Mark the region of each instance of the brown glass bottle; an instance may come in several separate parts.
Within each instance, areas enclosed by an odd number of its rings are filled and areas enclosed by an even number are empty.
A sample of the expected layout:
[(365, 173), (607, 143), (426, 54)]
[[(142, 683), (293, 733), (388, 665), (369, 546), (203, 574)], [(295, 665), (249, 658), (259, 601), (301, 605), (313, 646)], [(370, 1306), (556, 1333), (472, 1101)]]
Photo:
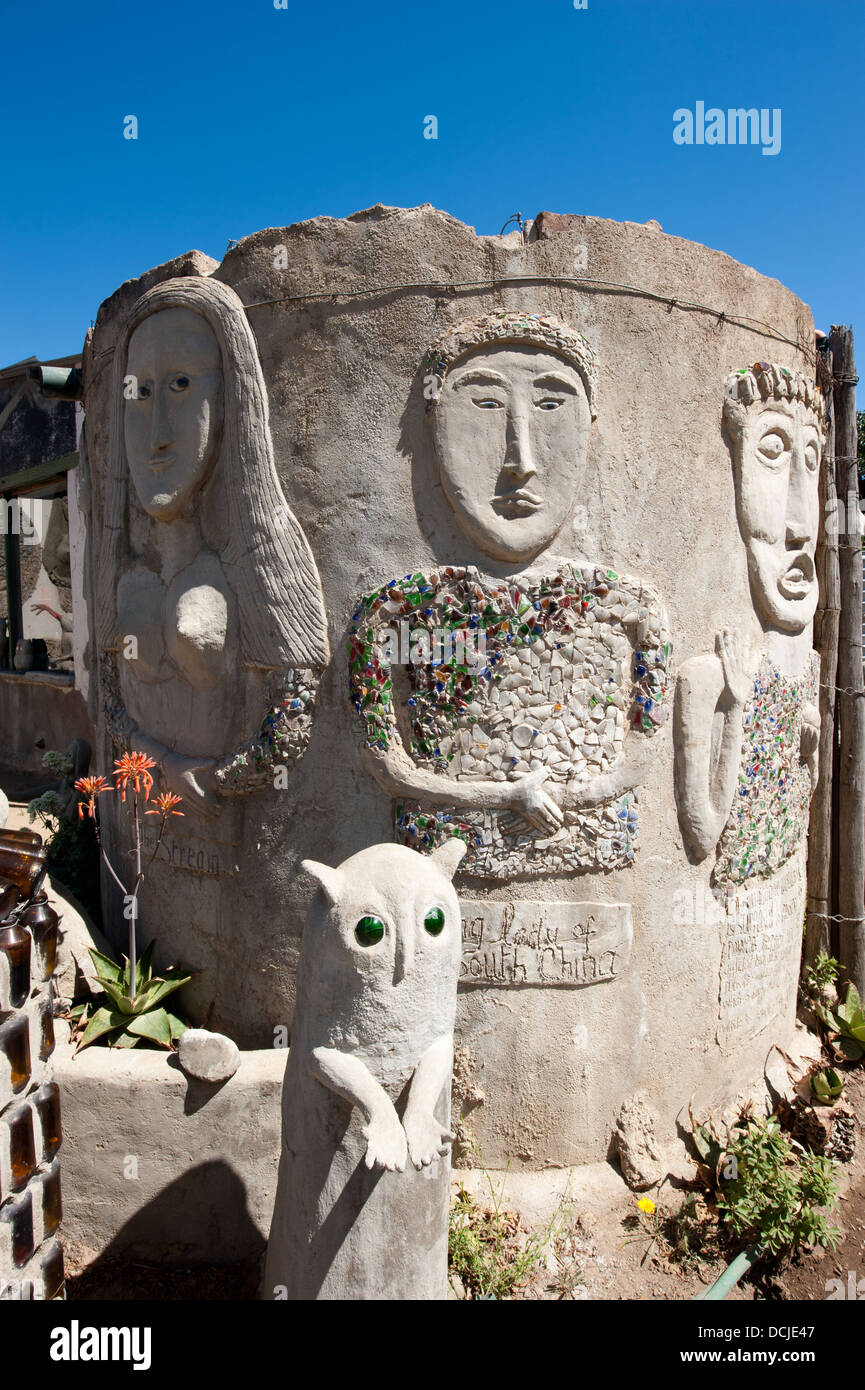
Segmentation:
[(43, 981), (49, 979), (55, 970), (59, 919), (57, 912), (48, 904), (47, 895), (43, 890), (36, 893), (30, 903), (20, 914), (20, 921), (32, 934), (40, 969), (40, 977)]
[(0, 878), (0, 920), (5, 920), (20, 901), (20, 893), (16, 886), (8, 879)]
[(39, 1011), (40, 1036), (39, 1055), (40, 1061), (47, 1061), (53, 1052), (55, 1045), (55, 1038), (53, 1016), (53, 1005), (50, 997), (41, 1003)]
[(41, 1158), (45, 1162), (50, 1162), (58, 1151), (62, 1141), (62, 1134), (60, 1108), (60, 1094), (58, 1085), (52, 1081), (43, 1085), (29, 1097), (37, 1112), (40, 1124), (42, 1140)]
[(39, 849), (42, 845), (42, 837), (36, 832), (31, 830), (2, 828), (0, 832), (0, 844), (20, 845)]
[(64, 1282), (63, 1252), (58, 1241), (54, 1240), (46, 1248), (42, 1256), (41, 1263), (43, 1286), (42, 1297), (46, 1300), (54, 1299), (62, 1293)]
[(60, 1175), (60, 1162), (58, 1158), (49, 1166), (41, 1176), (43, 1227), (44, 1237), (52, 1236), (59, 1226), (62, 1215), (62, 1205)]
[(11, 1228), (11, 1241), (13, 1262), (17, 1266), (24, 1265), (34, 1252), (34, 1248), (31, 1191), (28, 1189), (19, 1196), (8, 1201), (0, 1208), (0, 1222), (5, 1223)]
[(6, 966), (5, 973), (0, 965), (0, 1011), (20, 1008), (29, 996), (31, 985), (31, 936), (18, 919), (13, 918), (0, 923), (0, 952), (4, 956)]
[(10, 1019), (0, 1027), (0, 1050), (10, 1066), (12, 1091), (17, 1093), (28, 1083), (31, 1072), (31, 1065), (28, 1016), (24, 1015)]
[(18, 1190), (24, 1187), (36, 1170), (37, 1163), (33, 1121), (33, 1113), (29, 1104), (25, 1103), (5, 1112), (3, 1119), (9, 1130), (9, 1148), (12, 1190)]
[(23, 897), (29, 898), (38, 887), (45, 871), (46, 852), (42, 849), (30, 846), (5, 844), (0, 841), (0, 876), (9, 880), (19, 889)]

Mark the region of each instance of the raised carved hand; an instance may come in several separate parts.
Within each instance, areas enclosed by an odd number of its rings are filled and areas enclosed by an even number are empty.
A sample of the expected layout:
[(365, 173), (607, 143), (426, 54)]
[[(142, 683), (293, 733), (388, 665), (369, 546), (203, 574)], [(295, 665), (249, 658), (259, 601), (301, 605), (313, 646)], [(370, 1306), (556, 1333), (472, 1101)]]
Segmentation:
[(803, 720), (800, 736), (800, 762), (807, 764), (811, 780), (812, 793), (817, 784), (819, 773), (819, 744), (821, 721), (819, 710), (812, 704), (808, 703), (803, 706), (802, 714)]
[[(715, 635), (717, 657), (707, 654), (688, 659), (680, 668), (677, 685), (675, 724), (676, 768), (680, 826), (696, 859), (702, 860), (715, 848), (731, 811), (741, 758), (744, 705), (753, 688), (753, 677), (748, 670), (751, 654), (738, 635), (726, 630)], [(716, 760), (712, 760), (712, 731), (715, 712), (722, 712), (723, 724)]]
[(743, 706), (753, 691), (752, 656), (750, 642), (735, 631), (725, 629), (715, 634), (716, 651), (721, 663), (724, 679), (724, 692), (733, 706)]
[(552, 835), (563, 825), (564, 813), (554, 798), (542, 784), (547, 780), (550, 770), (544, 766), (514, 781), (509, 801), (511, 808), (519, 812), (532, 826), (546, 834)]
[(214, 776), (215, 760), (189, 757), (174, 753), (168, 753), (161, 759), (164, 778), (169, 790), (183, 797), (185, 808), (211, 819), (219, 815), (224, 803), (217, 790), (218, 785)]

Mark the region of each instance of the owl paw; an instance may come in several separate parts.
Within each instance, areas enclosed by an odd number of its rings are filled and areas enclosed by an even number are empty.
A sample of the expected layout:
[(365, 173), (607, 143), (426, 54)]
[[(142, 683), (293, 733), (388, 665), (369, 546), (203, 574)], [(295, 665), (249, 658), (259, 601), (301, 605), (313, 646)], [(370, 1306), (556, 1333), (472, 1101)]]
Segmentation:
[(447, 1154), (455, 1137), (453, 1133), (445, 1127), (431, 1114), (419, 1114), (405, 1117), (405, 1132), (408, 1144), (408, 1152), (412, 1162), (417, 1169), (430, 1165), (437, 1157)]
[(365, 1162), (367, 1169), (379, 1168), (391, 1171), (404, 1171), (407, 1159), (406, 1137), (395, 1111), (386, 1114), (373, 1116), (369, 1123), (362, 1129), (362, 1133), (367, 1142)]

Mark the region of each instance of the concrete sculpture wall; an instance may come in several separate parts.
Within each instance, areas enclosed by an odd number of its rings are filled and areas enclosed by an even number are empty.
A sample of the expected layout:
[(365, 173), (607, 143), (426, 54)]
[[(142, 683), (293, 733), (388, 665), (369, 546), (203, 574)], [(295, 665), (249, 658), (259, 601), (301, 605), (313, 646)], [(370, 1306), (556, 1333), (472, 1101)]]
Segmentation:
[[(428, 854), (456, 835), (468, 848), (456, 880), (464, 923), (456, 1033), (466, 1074), (485, 1097), (470, 1121), (486, 1164), (540, 1167), (605, 1158), (622, 1104), (644, 1091), (668, 1135), (683, 1103), (722, 1098), (758, 1075), (770, 1043), (791, 1040), (805, 819), (814, 775), (813, 554), (821, 405), (813, 390), (813, 325), (807, 308), (782, 286), (720, 254), (635, 224), (541, 214), (526, 236), (482, 237), (446, 214), (426, 208), (369, 210), (344, 220), (323, 218), (246, 237), (219, 265), (193, 252), (122, 287), (102, 307), (84, 360), (91, 504), (89, 550), (104, 676), (99, 717), (106, 757), (111, 733), (155, 749), (165, 781), (183, 793), (188, 813), (144, 889), (142, 925), (166, 954), (200, 971), (189, 997), (197, 1021), (250, 1048), (288, 1038), (305, 901), (302, 859), (334, 863), (389, 838)], [(260, 717), (281, 708), (265, 687), (294, 671), (300, 736), (281, 768)], [(195, 407), (173, 442), (154, 435), (152, 396), (123, 401), (125, 378), (163, 383), (166, 418), (192, 390)], [(769, 779), (756, 767), (767, 727), (784, 726)], [(766, 853), (763, 827), (782, 805), (788, 823)], [(235, 795), (228, 769), (241, 760), (255, 795)], [(139, 635), (137, 658), (124, 656), (123, 638)]]

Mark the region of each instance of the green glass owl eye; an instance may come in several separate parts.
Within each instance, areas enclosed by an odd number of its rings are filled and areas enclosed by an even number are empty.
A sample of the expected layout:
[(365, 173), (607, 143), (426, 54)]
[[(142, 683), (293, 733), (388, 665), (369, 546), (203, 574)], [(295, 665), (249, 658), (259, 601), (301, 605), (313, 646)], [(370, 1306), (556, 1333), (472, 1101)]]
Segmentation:
[(439, 908), (434, 908), (427, 913), (424, 919), (424, 926), (426, 931), (433, 936), (438, 936), (444, 928), (445, 922), (445, 917), (443, 911)]
[(355, 928), (355, 936), (361, 946), (366, 947), (374, 946), (382, 940), (385, 929), (381, 920), (374, 916), (369, 915), (360, 919)]

